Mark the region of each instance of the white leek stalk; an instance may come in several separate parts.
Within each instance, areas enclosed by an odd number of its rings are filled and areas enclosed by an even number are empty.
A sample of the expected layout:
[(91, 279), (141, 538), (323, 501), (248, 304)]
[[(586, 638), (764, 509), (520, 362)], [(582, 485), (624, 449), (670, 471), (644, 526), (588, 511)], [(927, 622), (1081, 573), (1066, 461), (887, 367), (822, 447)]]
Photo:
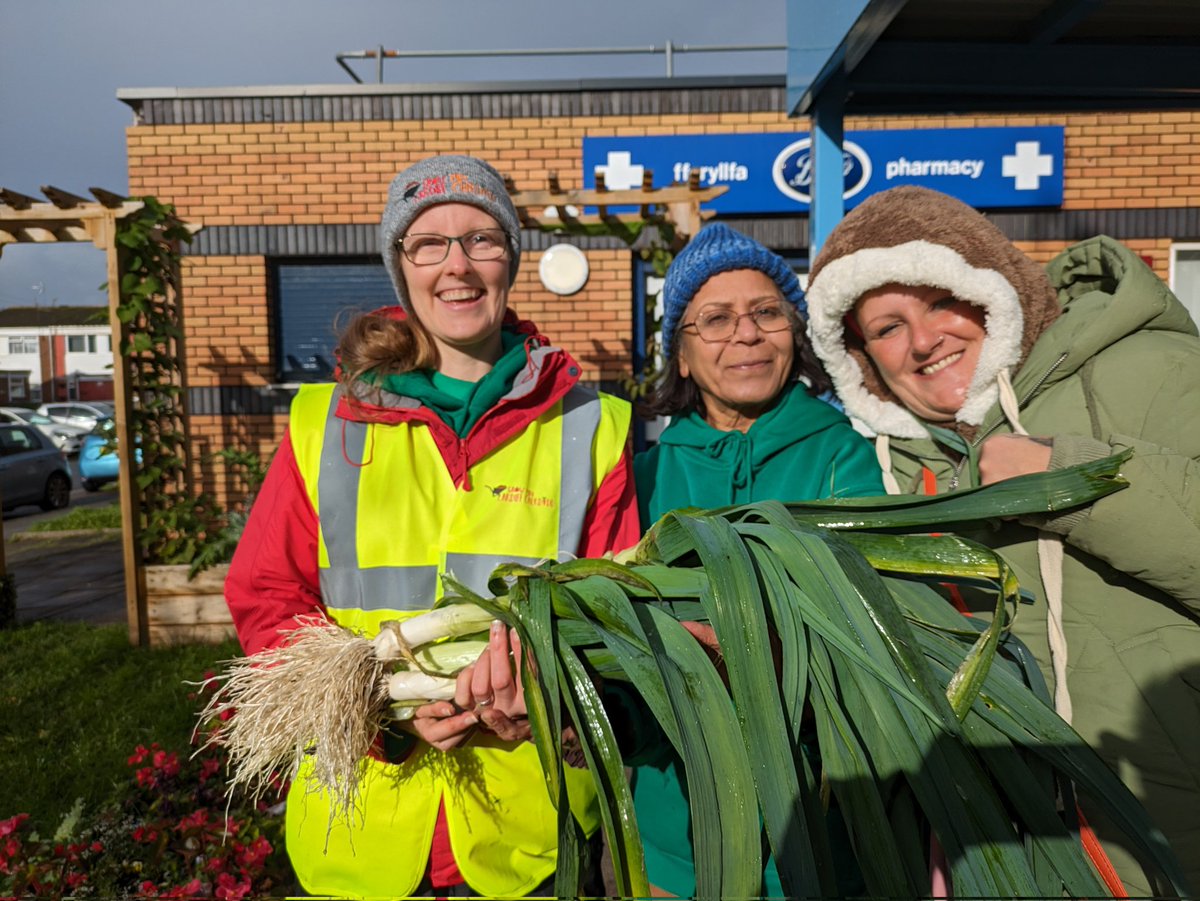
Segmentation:
[(403, 621), (388, 621), (372, 641), (376, 656), (382, 660), (392, 661), (405, 659), (404, 647), (415, 649), (433, 642), (473, 634), (487, 630), (494, 619), (491, 614), (472, 604), (461, 603), (444, 606)]

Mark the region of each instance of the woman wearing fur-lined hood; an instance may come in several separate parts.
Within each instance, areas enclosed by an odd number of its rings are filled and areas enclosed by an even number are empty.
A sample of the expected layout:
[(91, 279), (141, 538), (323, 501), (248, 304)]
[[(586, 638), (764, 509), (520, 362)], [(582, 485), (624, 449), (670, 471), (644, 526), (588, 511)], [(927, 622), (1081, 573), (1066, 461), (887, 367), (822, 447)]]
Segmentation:
[[(1123, 471), (1131, 486), (1086, 507), (1055, 516), (1027, 517), (967, 536), (1003, 552), (1037, 602), (1021, 611), (1013, 630), (1033, 651), (1053, 691), (1056, 707), (1120, 774), (1168, 838), (1196, 889), (1200, 887), (1200, 432), (1200, 338), (1185, 309), (1135, 253), (1102, 236), (1073, 245), (1042, 270), (982, 215), (957, 200), (927, 189), (903, 186), (874, 196), (846, 216), (813, 263), (807, 298), (813, 344), (848, 412), (874, 433), (890, 492), (922, 494), (954, 490), (1134, 450)], [(1130, 895), (1159, 894), (1154, 874), (1144, 873), (1117, 833), (1095, 816), (1092, 822)], [(965, 593), (971, 610), (988, 611), (995, 599)]]

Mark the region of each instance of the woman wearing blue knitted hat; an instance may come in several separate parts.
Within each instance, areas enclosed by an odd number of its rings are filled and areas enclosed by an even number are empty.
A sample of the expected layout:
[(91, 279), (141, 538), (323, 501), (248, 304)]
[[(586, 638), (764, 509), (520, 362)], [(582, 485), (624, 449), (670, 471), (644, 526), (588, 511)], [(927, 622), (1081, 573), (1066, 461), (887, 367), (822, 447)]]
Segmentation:
[(663, 350), (666, 362), (663, 378), (642, 406), (642, 413), (672, 417), (657, 445), (635, 459), (635, 475), (644, 529), (665, 512), (685, 506), (713, 507), (768, 499), (793, 500), (883, 494), (878, 465), (868, 442), (854, 431), (845, 415), (818, 397), (832, 385), (809, 345), (803, 320), (804, 297), (797, 277), (782, 258), (754, 240), (721, 223), (708, 226), (674, 259), (664, 283)]
[[(664, 282), (663, 350), (666, 361), (664, 376), (642, 407), (642, 413), (672, 417), (655, 446), (634, 459), (634, 470), (643, 529), (670, 510), (689, 506), (714, 507), (772, 499), (785, 501), (884, 494), (879, 465), (870, 444), (854, 430), (846, 416), (818, 396), (832, 385), (809, 345), (803, 320), (804, 298), (798, 279), (784, 260), (754, 240), (719, 222), (707, 227), (674, 259)], [(644, 736), (627, 760), (634, 764), (633, 791), (650, 881), (659, 892), (684, 897), (695, 894), (695, 873), (690, 835), (690, 814), (682, 781), (682, 767), (668, 743)], [(764, 894), (780, 897), (782, 888), (772, 861), (764, 874)]]

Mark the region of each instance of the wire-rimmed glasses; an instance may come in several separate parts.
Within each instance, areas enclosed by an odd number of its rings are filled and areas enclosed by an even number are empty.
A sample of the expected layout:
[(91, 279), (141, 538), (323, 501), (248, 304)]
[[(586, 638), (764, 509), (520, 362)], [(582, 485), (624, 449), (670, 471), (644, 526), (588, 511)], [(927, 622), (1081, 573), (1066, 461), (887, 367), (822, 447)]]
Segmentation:
[(778, 332), (791, 328), (793, 321), (785, 304), (781, 302), (773, 302), (764, 304), (747, 313), (739, 314), (730, 309), (716, 309), (706, 311), (700, 314), (691, 322), (679, 326), (680, 330), (694, 329), (699, 338), (706, 343), (718, 343), (732, 339), (742, 318), (750, 318), (757, 328), (764, 333)]
[(468, 258), (475, 261), (491, 261), (503, 258), (507, 252), (506, 234), (502, 229), (487, 228), (474, 230), (459, 236), (450, 236), (434, 233), (412, 233), (403, 237), (397, 242), (405, 257), (415, 265), (422, 266), (439, 264), (445, 260), (453, 243), (459, 243)]

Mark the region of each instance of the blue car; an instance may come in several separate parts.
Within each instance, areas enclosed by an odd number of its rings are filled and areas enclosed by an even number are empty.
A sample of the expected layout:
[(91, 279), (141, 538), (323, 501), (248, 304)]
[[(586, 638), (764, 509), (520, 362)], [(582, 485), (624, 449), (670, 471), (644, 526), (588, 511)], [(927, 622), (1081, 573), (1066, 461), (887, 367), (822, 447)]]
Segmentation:
[(5, 511), (27, 504), (36, 504), (46, 511), (62, 509), (68, 505), (71, 489), (70, 469), (65, 454), (53, 446), (52, 441), (32, 426), (7, 424), (1, 424), (0, 429), (0, 493)]
[[(114, 420), (105, 419), (98, 422), (91, 432), (85, 436), (78, 456), (78, 467), (81, 487), (90, 492), (98, 491), (103, 485), (119, 480), (119, 459), (117, 450)], [(139, 449), (137, 457), (140, 463), (141, 455)]]

